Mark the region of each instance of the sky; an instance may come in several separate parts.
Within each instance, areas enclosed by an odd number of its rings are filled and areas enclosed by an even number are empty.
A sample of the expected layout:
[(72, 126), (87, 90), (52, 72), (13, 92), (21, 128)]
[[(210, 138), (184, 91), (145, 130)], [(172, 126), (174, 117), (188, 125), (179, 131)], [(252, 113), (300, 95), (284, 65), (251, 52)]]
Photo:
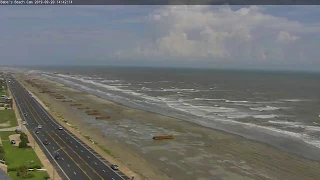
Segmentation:
[(319, 49), (320, 45), (320, 6), (189, 6), (183, 5), (177, 6), (127, 6), (0, 6), (0, 65), (107, 65), (144, 66), (161, 66), (184, 67), (270, 69), (301, 70), (313, 70), (320, 71)]

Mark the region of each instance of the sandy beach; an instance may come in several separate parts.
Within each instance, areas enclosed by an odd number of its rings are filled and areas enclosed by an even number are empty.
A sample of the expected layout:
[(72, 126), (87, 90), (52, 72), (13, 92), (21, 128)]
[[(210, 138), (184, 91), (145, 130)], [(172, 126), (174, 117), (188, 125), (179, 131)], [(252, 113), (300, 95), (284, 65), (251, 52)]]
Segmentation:
[[(62, 116), (67, 122), (72, 124), (78, 128), (82, 133), (88, 136), (105, 148), (113, 158), (141, 176), (142, 179), (157, 180), (164, 180), (168, 179), (183, 180), (246, 179), (272, 179), (291, 180), (295, 179), (299, 180), (320, 179), (320, 162), (306, 159), (293, 154), (281, 151), (265, 144), (253, 141), (234, 135), (220, 131), (207, 128), (201, 126), (193, 123), (123, 106), (96, 96), (67, 87), (65, 85), (40, 77), (33, 75), (17, 75), (26, 87), (57, 114)], [(24, 80), (30, 80), (57, 93), (62, 95), (73, 102), (81, 104), (81, 106), (70, 106), (71, 102), (62, 102), (45, 93), (41, 93), (40, 89), (29, 84)], [(110, 116), (110, 119), (104, 120), (98, 120), (93, 116), (88, 115), (80, 107), (88, 107), (99, 112), (101, 116)], [(170, 140), (156, 141), (152, 140), (153, 135), (166, 135), (168, 134), (173, 135), (174, 139)]]

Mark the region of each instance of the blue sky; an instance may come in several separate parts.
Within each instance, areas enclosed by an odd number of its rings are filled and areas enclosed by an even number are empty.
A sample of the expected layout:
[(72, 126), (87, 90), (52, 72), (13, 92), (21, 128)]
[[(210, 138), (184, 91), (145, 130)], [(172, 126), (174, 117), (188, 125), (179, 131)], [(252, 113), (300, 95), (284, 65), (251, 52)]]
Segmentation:
[(183, 6), (125, 6), (9, 6), (0, 6), (0, 35), (0, 65), (118, 65), (151, 66), (184, 66), (191, 67), (281, 69), (320, 70), (319, 50), (320, 42), (320, 6)]

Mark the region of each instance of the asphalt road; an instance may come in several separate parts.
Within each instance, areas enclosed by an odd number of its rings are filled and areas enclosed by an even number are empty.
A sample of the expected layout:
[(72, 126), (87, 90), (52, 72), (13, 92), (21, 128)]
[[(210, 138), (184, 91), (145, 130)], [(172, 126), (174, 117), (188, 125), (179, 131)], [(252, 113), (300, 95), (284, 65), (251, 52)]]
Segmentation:
[[(60, 130), (57, 128), (61, 125), (52, 117), (48, 113), (29, 93), (12, 75), (8, 75), (11, 82), (8, 83), (19, 111), (23, 120), (27, 122), (26, 127), (32, 134), (49, 160), (52, 162), (60, 176), (67, 180), (84, 180), (88, 179), (93, 180), (128, 180), (129, 178), (119, 171), (115, 171), (110, 168), (110, 163), (100, 156), (92, 149), (76, 137), (66, 129)], [(54, 159), (54, 155), (58, 152), (61, 158), (57, 160)], [(47, 145), (42, 144), (46, 139), (50, 143)], [(38, 129), (38, 125), (43, 125), (42, 129)], [(34, 133), (38, 130), (39, 134)]]

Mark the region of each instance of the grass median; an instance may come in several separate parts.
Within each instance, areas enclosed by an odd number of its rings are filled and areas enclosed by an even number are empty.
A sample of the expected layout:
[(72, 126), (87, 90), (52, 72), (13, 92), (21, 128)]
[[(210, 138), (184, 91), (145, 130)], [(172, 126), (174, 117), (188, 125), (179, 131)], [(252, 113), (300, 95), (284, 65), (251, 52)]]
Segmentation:
[[(10, 177), (14, 180), (18, 180), (22, 178), (17, 176), (17, 173), (16, 168), (20, 167), (21, 166), (25, 166), (29, 168), (39, 168), (43, 167), (43, 166), (33, 149), (31, 147), (27, 148), (20, 148), (17, 146), (13, 146), (10, 141), (9, 138), (10, 135), (15, 134), (15, 132), (0, 132), (0, 136), (2, 141), (2, 146), (4, 150), (4, 155), (6, 163), (8, 167), (8, 173)], [(27, 179), (38, 180), (43, 180), (48, 176), (47, 172), (41, 172), (31, 171), (33, 172), (29, 172), (29, 174), (33, 174)]]

